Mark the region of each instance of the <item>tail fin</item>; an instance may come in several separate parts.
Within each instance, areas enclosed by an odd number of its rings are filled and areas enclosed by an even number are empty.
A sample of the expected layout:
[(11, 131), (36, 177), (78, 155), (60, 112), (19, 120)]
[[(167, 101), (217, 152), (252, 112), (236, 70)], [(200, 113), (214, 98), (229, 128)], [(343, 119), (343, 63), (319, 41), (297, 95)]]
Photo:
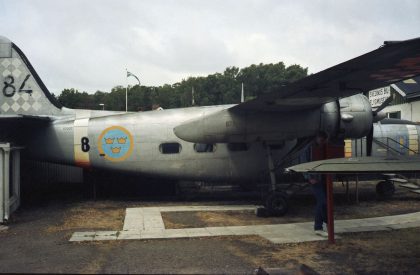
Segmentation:
[(5, 115), (17, 115), (47, 116), (60, 115), (62, 107), (60, 103), (53, 97), (37, 74), (28, 60), (21, 50), (7, 38), (0, 36), (0, 116)]

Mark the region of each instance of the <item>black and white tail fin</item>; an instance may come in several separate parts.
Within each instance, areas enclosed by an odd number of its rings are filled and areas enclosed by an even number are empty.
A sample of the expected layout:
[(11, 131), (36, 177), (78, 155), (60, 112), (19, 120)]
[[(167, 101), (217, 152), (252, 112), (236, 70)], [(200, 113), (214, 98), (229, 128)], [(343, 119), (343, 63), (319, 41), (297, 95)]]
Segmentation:
[(55, 98), (53, 97), (37, 74), (28, 60), (21, 50), (7, 38), (0, 36), (0, 116), (9, 115), (51, 116), (58, 115), (61, 113), (61, 106)]

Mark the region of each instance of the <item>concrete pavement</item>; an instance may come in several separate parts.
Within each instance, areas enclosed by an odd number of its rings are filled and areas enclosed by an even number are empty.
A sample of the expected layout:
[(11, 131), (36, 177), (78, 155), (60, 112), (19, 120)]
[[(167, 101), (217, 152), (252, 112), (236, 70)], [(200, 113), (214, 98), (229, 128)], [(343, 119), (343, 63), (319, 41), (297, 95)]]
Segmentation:
[[(311, 241), (325, 240), (327, 238), (315, 234), (313, 230), (313, 222), (308, 222), (283, 224), (237, 226), (208, 227), (198, 228), (172, 229), (165, 229), (162, 217), (161, 212), (209, 211), (232, 211), (255, 210), (257, 206), (250, 205), (234, 206), (175, 206), (127, 208), (123, 229), (120, 231), (107, 231), (75, 232), (70, 239), (71, 242), (115, 240), (134, 240), (157, 239), (188, 238), (234, 235), (258, 235), (274, 243), (293, 243)], [(335, 233), (359, 232), (392, 230), (404, 228), (420, 227), (420, 212), (417, 212), (408, 214), (380, 217), (361, 219), (339, 220), (335, 221)]]

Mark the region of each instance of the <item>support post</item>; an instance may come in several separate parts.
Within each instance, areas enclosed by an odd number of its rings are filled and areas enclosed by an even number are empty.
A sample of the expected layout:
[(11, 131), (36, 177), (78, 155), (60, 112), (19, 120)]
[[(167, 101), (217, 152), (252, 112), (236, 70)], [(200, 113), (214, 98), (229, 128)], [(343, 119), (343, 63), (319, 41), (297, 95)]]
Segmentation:
[(4, 172), (3, 176), (4, 178), (4, 184), (3, 188), (4, 192), (3, 197), (4, 209), (3, 220), (7, 221), (9, 219), (10, 211), (10, 189), (9, 191), (10, 185), (9, 186), (10, 178), (10, 146), (9, 148), (5, 147), (4, 149), (3, 147), (4, 157), (4, 164), (3, 162)]
[(4, 175), (5, 171), (4, 170), (4, 152), (2, 148), (0, 146), (0, 223), (4, 222), (3, 221), (5, 208), (4, 199), (5, 195), (4, 194), (4, 184), (5, 186)]
[(19, 207), (20, 203), (20, 154), (19, 150), (22, 148), (16, 147), (11, 147), (10, 143), (2, 143), (0, 146), (0, 223), (7, 222), (11, 214)]

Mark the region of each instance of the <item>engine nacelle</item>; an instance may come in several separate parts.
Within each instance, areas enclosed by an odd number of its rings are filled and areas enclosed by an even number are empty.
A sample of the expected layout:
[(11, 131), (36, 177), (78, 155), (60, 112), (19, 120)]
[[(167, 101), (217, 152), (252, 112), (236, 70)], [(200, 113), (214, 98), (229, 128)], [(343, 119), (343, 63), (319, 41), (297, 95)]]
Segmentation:
[(189, 142), (202, 143), (256, 142), (266, 141), (271, 142), (276, 142), (284, 140), (290, 140), (315, 136), (321, 129), (332, 137), (347, 138), (360, 138), (368, 134), (372, 126), (372, 113), (370, 104), (366, 97), (362, 95), (356, 95), (350, 97), (324, 104), (319, 108), (315, 108), (303, 110), (297, 110), (289, 113), (255, 112), (249, 113), (232, 111), (228, 108), (209, 113), (203, 111), (202, 115), (194, 118), (179, 125), (174, 128), (174, 132), (177, 137)]
[(360, 94), (349, 97), (343, 98), (339, 100), (340, 114), (338, 136), (344, 138), (361, 138), (367, 135), (373, 126), (372, 127), (373, 119), (373, 115), (370, 103), (366, 96)]

